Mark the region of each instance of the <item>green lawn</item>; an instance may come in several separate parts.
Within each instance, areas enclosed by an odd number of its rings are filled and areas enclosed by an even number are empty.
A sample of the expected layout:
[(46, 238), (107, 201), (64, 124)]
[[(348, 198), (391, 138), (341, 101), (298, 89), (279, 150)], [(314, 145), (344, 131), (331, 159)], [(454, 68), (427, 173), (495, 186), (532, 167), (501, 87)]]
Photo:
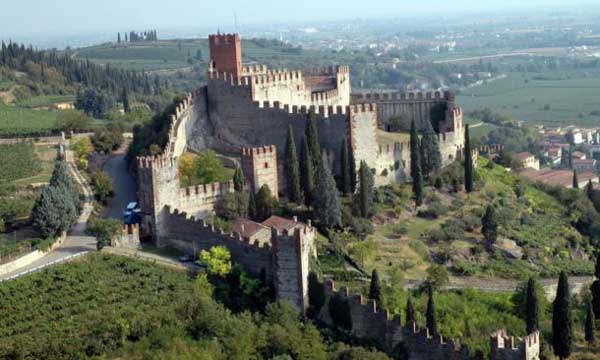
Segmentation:
[(586, 126), (596, 126), (600, 120), (600, 104), (596, 95), (600, 89), (600, 71), (593, 69), (564, 71), (540, 73), (510, 73), (507, 78), (499, 80), (463, 91), (457, 98), (457, 103), (467, 111), (484, 108), (489, 108), (512, 115), (517, 119), (532, 123), (543, 123), (549, 125), (560, 125), (575, 123)]

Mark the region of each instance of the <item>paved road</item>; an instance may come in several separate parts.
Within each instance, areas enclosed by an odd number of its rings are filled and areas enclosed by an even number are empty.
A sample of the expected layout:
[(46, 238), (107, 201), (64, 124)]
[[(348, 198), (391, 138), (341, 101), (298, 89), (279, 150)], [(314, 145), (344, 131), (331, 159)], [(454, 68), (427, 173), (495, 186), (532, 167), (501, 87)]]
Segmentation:
[(82, 187), (85, 198), (83, 209), (75, 227), (71, 230), (63, 244), (55, 250), (47, 254), (42, 258), (32, 263), (13, 272), (0, 276), (0, 281), (25, 273), (32, 270), (42, 268), (48, 265), (65, 260), (74, 255), (96, 250), (96, 238), (85, 235), (86, 223), (93, 209), (92, 198), (92, 192), (89, 186), (74, 165), (70, 162), (70, 167), (73, 177)]
[(104, 166), (104, 170), (110, 175), (113, 180), (114, 196), (111, 200), (104, 214), (107, 217), (122, 220), (123, 218), (123, 212), (128, 203), (137, 201), (137, 185), (134, 178), (129, 173), (127, 169), (127, 164), (124, 154), (117, 154), (109, 159)]

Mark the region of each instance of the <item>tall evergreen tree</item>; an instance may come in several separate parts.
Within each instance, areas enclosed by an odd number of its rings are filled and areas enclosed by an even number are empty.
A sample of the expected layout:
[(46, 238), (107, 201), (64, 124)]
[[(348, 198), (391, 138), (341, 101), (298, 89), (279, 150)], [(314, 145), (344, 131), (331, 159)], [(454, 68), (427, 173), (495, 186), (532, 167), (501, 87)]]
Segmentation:
[(321, 168), (322, 158), (318, 132), (317, 116), (315, 112), (311, 111), (309, 115), (309, 121), (307, 122), (306, 133), (310, 154), (313, 164), (313, 169), (317, 169), (317, 172)]
[(254, 192), (250, 188), (248, 195), (248, 211), (247, 211), (249, 219), (254, 220), (256, 221), (257, 219), (256, 198), (256, 196)]
[(554, 353), (559, 359), (567, 359), (571, 354), (573, 347), (573, 342), (574, 338), (572, 326), (571, 303), (568, 279), (566, 274), (564, 271), (560, 273), (556, 297), (553, 304), (552, 331), (552, 342)]
[(438, 333), (435, 306), (433, 292), (433, 287), (430, 283), (428, 286), (428, 299), (426, 315), (426, 324), (430, 334), (434, 335)]
[(285, 166), (287, 195), (289, 200), (295, 203), (301, 203), (303, 199), (300, 183), (300, 170), (294, 136), (293, 130), (290, 124), (288, 130), (285, 151), (285, 155), (286, 161)]
[(378, 311), (383, 308), (383, 296), (380, 281), (377, 270), (375, 268), (372, 272), (370, 287), (369, 292), (369, 299), (375, 300)]
[(67, 196), (78, 214), (81, 210), (81, 202), (79, 196), (78, 188), (76, 187), (70, 173), (69, 166), (66, 161), (57, 161), (54, 166), (54, 167), (50, 182), (50, 186), (58, 188), (60, 187), (64, 188), (65, 196)]
[(358, 202), (359, 212), (360, 216), (364, 218), (368, 218), (370, 213), (374, 198), (374, 179), (373, 174), (371, 170), (365, 161), (362, 161), (359, 172), (360, 181), (359, 184), (359, 197)]
[(349, 145), (347, 139), (348, 138), (344, 138), (342, 142), (341, 149), (340, 162), (341, 170), (340, 168), (341, 178), (341, 190), (344, 195), (352, 194), (352, 182), (351, 175)]
[(579, 185), (578, 174), (576, 170), (573, 170), (573, 180), (572, 187), (575, 189), (579, 189)]
[(490, 244), (494, 244), (497, 240), (498, 221), (495, 209), (493, 205), (488, 205), (485, 213), (482, 219), (482, 233), (486, 241)]
[(473, 182), (474, 168), (471, 145), (470, 140), (470, 134), (469, 125), (467, 124), (465, 128), (464, 152), (464, 167), (465, 187), (465, 191), (470, 194), (474, 189)]
[(587, 196), (589, 200), (593, 202), (594, 196), (594, 189), (593, 184), (591, 178), (585, 188), (586, 193), (586, 197)]
[(257, 194), (255, 199), (256, 213), (256, 217), (257, 221), (261, 222), (267, 219), (272, 216), (275, 200), (272, 195), (270, 188), (265, 183), (261, 188)]
[(415, 123), (413, 120), (411, 124), (410, 139), (410, 147), (411, 169), (412, 184), (413, 194), (415, 200), (415, 204), (417, 207), (422, 205), (423, 201), (423, 182), (421, 166), (420, 155), (420, 143)]
[(409, 296), (407, 300), (406, 309), (406, 325), (409, 326), (413, 323), (416, 322), (416, 314), (413, 303), (412, 302), (412, 298)]
[(244, 190), (244, 185), (245, 181), (243, 171), (240, 166), (237, 166), (235, 170), (233, 180), (234, 186), (234, 190), (239, 193), (243, 192)]
[(526, 326), (527, 334), (530, 334), (539, 329), (539, 317), (540, 309), (539, 300), (537, 296), (536, 286), (537, 286), (535, 279), (531, 276), (528, 281), (527, 288), (525, 303), (526, 305)]
[(592, 299), (592, 304), (593, 308), (596, 318), (600, 318), (600, 253), (596, 253), (596, 257), (595, 272), (596, 280), (592, 283), (591, 287)]
[(130, 106), (128, 91), (126, 87), (123, 88), (122, 98), (123, 108), (125, 113), (129, 113), (131, 111)]
[(349, 162), (350, 176), (351, 192), (353, 195), (356, 191), (357, 187), (357, 179), (358, 177), (356, 165), (356, 161), (352, 147), (352, 146), (349, 141), (348, 144)]
[(588, 303), (587, 308), (585, 324), (585, 329), (584, 327), (585, 335), (585, 339), (590, 345), (594, 343), (595, 341), (595, 317), (592, 305), (591, 303)]
[(313, 208), (314, 216), (323, 225), (330, 228), (342, 226), (341, 207), (341, 203), (335, 181), (328, 166), (325, 162), (321, 162), (321, 168), (317, 173), (317, 184), (314, 193)]
[(301, 153), (300, 161), (301, 173), (301, 183), (304, 194), (304, 199), (307, 206), (312, 206), (315, 180), (313, 164), (309, 147), (308, 140), (305, 133), (302, 138)]
[(119, 31), (118, 35), (118, 39), (116, 40), (118, 40), (118, 44), (122, 43), (121, 42), (121, 35)]
[(439, 172), (441, 168), (442, 158), (439, 146), (437, 135), (434, 131), (430, 123), (426, 122), (427, 125), (423, 131), (421, 142), (421, 165), (423, 177), (427, 179)]

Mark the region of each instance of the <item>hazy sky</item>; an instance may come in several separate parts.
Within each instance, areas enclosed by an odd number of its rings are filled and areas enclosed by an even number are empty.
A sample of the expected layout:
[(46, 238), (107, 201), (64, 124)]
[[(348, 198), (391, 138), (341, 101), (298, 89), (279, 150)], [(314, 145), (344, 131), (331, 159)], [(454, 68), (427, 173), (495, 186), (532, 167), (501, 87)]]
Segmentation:
[(297, 0), (293, 1), (279, 0), (150, 0), (2, 0), (0, 15), (0, 39), (17, 34), (72, 34), (80, 32), (110, 31), (152, 28), (201, 28), (232, 25), (235, 10), (240, 24), (266, 23), (363, 17), (394, 16), (409, 16), (427, 13), (442, 13), (489, 10), (504, 8), (519, 10), (524, 7), (536, 7), (540, 9), (547, 9), (553, 6), (568, 6), (572, 9), (583, 4), (593, 4), (596, 0), (399, 0)]

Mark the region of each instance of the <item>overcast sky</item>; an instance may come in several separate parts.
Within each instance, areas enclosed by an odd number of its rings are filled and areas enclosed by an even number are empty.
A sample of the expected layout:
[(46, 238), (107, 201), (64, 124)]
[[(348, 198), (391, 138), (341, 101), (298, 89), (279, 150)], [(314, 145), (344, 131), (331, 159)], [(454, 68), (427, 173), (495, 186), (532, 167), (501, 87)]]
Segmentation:
[(543, 9), (559, 6), (568, 6), (572, 9), (580, 8), (584, 4), (594, 4), (598, 0), (395, 0), (293, 0), (251, 0), (101, 0), (97, 1), (83, 0), (2, 0), (0, 11), (0, 38), (22, 34), (30, 35), (44, 33), (49, 35), (72, 34), (80, 32), (110, 31), (153, 28), (166, 28), (171, 29), (195, 27), (201, 28), (231, 25), (233, 21), (233, 13), (237, 12), (238, 22), (242, 25), (276, 23), (295, 21), (339, 19), (343, 18), (393, 16), (414, 16), (427, 13), (434, 14), (457, 12), (507, 9), (518, 10), (524, 7)]

